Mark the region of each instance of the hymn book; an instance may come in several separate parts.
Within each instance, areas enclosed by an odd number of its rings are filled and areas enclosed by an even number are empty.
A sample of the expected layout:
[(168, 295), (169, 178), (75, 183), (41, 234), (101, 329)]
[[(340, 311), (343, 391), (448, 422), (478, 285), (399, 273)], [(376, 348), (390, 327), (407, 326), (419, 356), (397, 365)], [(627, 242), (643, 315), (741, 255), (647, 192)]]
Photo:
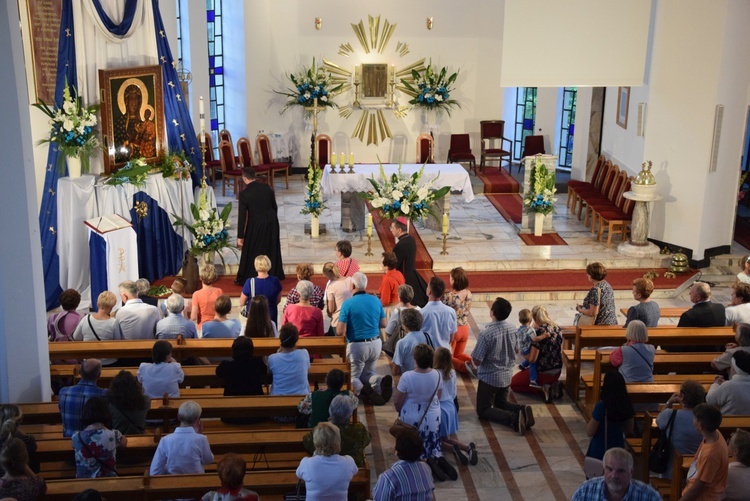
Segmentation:
[(128, 227), (132, 227), (131, 223), (118, 214), (111, 214), (109, 215), (97, 217), (84, 221), (85, 224), (97, 233), (102, 234)]

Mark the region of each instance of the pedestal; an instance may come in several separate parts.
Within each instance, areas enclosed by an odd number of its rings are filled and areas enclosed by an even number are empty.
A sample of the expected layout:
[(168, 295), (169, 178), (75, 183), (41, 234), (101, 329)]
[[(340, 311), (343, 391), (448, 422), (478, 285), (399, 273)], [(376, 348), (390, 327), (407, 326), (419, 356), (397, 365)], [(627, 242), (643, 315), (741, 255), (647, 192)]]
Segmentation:
[(427, 228), (441, 232), (442, 230), (442, 216), (445, 212), (450, 216), (450, 192), (448, 192), (445, 197), (432, 203), (430, 209), (432, 214), (427, 216), (424, 221)]
[(635, 203), (632, 215), (630, 238), (628, 242), (624, 242), (618, 245), (618, 251), (622, 254), (634, 257), (649, 257), (659, 253), (659, 248), (655, 244), (648, 242), (647, 237), (648, 237), (650, 221), (650, 209), (649, 202), (656, 201), (662, 199), (661, 195), (655, 193), (646, 195), (628, 191), (623, 194), (624, 197), (634, 201)]
[(357, 196), (357, 194), (352, 192), (341, 192), (341, 227), (344, 232), (353, 232), (361, 230), (365, 228), (365, 219), (366, 209), (365, 200)]
[[(530, 190), (531, 172), (535, 162), (535, 156), (531, 156), (523, 158), (524, 174), (524, 180), (521, 194), (522, 198), (526, 192)], [(535, 225), (535, 213), (529, 213), (525, 211), (522, 214), (522, 219), (520, 233), (533, 233)], [(542, 162), (548, 169), (552, 171), (556, 169), (558, 157), (555, 155), (541, 155)], [(553, 215), (550, 213), (544, 217), (543, 233), (554, 233), (553, 220)]]

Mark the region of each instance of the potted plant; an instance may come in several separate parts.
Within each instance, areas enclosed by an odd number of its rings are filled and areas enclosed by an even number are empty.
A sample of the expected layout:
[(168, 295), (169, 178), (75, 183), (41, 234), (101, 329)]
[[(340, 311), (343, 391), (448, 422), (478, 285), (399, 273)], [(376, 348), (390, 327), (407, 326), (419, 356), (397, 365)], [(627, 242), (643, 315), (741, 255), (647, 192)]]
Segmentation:
[(305, 197), (305, 205), (301, 211), (301, 214), (309, 214), (311, 217), (311, 238), (319, 238), (319, 218), (326, 206), (323, 200), (321, 187), (322, 173), (322, 169), (316, 169), (311, 162), (308, 168), (306, 192)]
[(545, 215), (546, 216), (554, 212), (554, 203), (558, 200), (554, 195), (556, 192), (554, 171), (550, 172), (541, 160), (541, 155), (537, 155), (535, 162), (530, 174), (530, 188), (524, 197), (523, 203), (527, 212), (534, 214), (535, 218), (534, 227), (534, 236), (542, 236)]

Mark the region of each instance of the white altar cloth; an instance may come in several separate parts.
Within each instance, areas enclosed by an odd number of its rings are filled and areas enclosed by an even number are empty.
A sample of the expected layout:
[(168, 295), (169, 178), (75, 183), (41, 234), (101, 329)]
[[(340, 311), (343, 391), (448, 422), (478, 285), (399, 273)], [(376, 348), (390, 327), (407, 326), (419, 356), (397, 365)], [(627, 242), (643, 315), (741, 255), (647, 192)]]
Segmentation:
[[(96, 184), (95, 176), (85, 175), (75, 179), (65, 177), (59, 178), (57, 190), (57, 249), (60, 266), (60, 285), (62, 289), (73, 288), (81, 292), (82, 296), (81, 309), (91, 305), (90, 290), (90, 255), (88, 243), (88, 233), (83, 221), (97, 217), (118, 214), (130, 222), (130, 211), (133, 206), (133, 195), (137, 192), (142, 191), (155, 200), (174, 222), (173, 214), (180, 216), (190, 224), (193, 220), (189, 205), (194, 201), (191, 180), (166, 179), (160, 173), (148, 175), (145, 188), (137, 188), (130, 184), (115, 186)], [(188, 246), (192, 245), (192, 235), (187, 231), (183, 233)]]
[[(369, 191), (373, 188), (368, 179), (372, 177), (379, 180), (379, 164), (355, 164), (353, 174), (342, 174), (338, 173), (332, 174), (330, 165), (325, 166), (321, 184), (324, 195), (329, 198), (336, 194), (346, 192), (364, 192)], [(427, 164), (422, 179), (425, 183), (432, 179), (437, 179), (433, 184), (434, 189), (438, 189), (444, 186), (450, 186), (452, 191), (461, 191), (465, 202), (470, 202), (475, 198), (468, 172), (459, 164)], [(411, 174), (418, 171), (423, 164), (403, 164), (401, 168), (403, 173)], [(398, 164), (383, 164), (384, 172), (388, 175), (398, 172)]]

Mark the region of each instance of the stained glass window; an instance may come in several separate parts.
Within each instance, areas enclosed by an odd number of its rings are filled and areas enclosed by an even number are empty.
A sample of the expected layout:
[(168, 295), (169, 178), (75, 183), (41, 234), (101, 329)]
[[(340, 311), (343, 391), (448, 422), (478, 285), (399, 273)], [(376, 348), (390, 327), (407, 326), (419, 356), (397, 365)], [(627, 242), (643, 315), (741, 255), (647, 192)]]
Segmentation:
[(536, 114), (537, 96), (537, 88), (531, 87), (517, 87), (516, 104), (516, 112), (515, 131), (513, 147), (513, 160), (520, 160), (525, 137), (534, 134), (534, 127)]
[(223, 51), (222, 0), (206, 0), (208, 46), (209, 66), (210, 118), (210, 127), (216, 156), (218, 156), (219, 131), (225, 128), (225, 116)]
[(563, 92), (562, 117), (561, 118), (559, 155), (558, 166), (570, 168), (572, 164), (572, 159), (575, 125), (575, 118), (577, 98), (577, 87), (564, 87)]

